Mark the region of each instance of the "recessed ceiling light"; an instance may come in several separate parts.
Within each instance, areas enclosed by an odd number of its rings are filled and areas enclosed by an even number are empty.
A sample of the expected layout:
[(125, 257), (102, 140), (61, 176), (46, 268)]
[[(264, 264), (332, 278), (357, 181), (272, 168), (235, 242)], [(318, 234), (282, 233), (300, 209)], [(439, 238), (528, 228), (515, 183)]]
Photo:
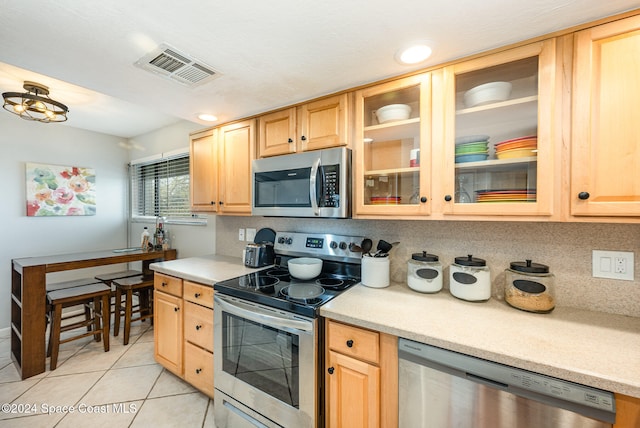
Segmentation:
[(396, 60), (402, 64), (416, 64), (426, 60), (432, 53), (432, 49), (429, 45), (424, 42), (418, 42), (407, 47), (399, 50), (396, 55)]
[(198, 118), (201, 120), (209, 122), (214, 122), (218, 120), (217, 116), (210, 114), (203, 113), (198, 115)]

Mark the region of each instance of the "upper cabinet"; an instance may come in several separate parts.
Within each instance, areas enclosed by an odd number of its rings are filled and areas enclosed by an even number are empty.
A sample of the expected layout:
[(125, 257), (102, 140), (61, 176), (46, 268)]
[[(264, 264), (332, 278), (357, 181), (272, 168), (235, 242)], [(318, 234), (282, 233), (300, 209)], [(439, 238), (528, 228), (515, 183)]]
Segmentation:
[(219, 175), (220, 184), (219, 189), (219, 209), (220, 213), (243, 214), (251, 214), (251, 164), (255, 156), (255, 119), (250, 119), (220, 127), (218, 137), (220, 150)]
[(433, 132), (434, 158), (433, 170), (439, 180), (433, 193), (444, 215), (538, 216), (551, 216), (558, 207), (554, 206), (554, 188), (560, 182), (555, 140), (557, 116), (561, 115), (556, 88), (557, 84), (556, 45), (555, 38), (447, 66), (434, 76), (434, 128)]
[(572, 216), (640, 216), (640, 110), (638, 103), (640, 96), (640, 15), (595, 27), (576, 33), (574, 40), (574, 67), (571, 148), (571, 173), (570, 208)]
[(217, 169), (218, 158), (216, 141), (218, 129), (210, 129), (190, 136), (190, 153), (191, 201), (192, 211), (213, 211), (216, 209), (218, 198), (217, 194), (218, 190)]
[(348, 144), (348, 93), (325, 98), (295, 107), (288, 108), (264, 115), (259, 118), (258, 157), (266, 157), (341, 146)]
[(425, 215), (430, 213), (430, 180), (431, 144), (430, 133), (431, 111), (431, 73), (426, 73), (359, 90), (355, 95), (354, 168), (354, 182), (355, 214), (360, 215)]
[(193, 211), (200, 211), (217, 212), (221, 214), (251, 214), (251, 163), (255, 156), (255, 119), (249, 119), (200, 132), (191, 135), (190, 150), (191, 190), (191, 203)]

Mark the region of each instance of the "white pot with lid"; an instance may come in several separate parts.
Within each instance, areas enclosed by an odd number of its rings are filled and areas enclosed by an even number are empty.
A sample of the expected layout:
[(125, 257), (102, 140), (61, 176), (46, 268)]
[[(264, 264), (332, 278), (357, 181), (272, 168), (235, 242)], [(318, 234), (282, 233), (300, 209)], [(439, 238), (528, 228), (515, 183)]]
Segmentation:
[(485, 260), (468, 255), (469, 256), (456, 257), (455, 262), (450, 267), (450, 291), (453, 296), (463, 300), (472, 301), (485, 301), (490, 299), (491, 295), (491, 288), (490, 273)]
[(443, 285), (442, 274), (442, 266), (439, 260), (438, 256), (423, 251), (419, 253), (412, 254), (412, 258), (408, 261), (407, 278), (408, 286), (413, 290), (424, 293), (435, 293), (440, 291)]

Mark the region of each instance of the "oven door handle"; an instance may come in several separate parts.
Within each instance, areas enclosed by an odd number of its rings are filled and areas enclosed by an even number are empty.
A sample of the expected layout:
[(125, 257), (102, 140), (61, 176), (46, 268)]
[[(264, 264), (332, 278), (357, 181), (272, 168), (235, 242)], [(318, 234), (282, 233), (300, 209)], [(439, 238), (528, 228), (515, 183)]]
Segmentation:
[(317, 180), (318, 170), (320, 166), (321, 162), (321, 158), (319, 156), (314, 162), (311, 169), (310, 176), (310, 197), (311, 203), (315, 216), (319, 216), (318, 197), (316, 189), (317, 184)]
[(300, 320), (296, 320), (280, 317), (265, 313), (259, 307), (249, 306), (246, 308), (242, 307), (239, 302), (232, 303), (216, 295), (213, 300), (224, 310), (231, 314), (238, 315), (255, 322), (261, 323), (278, 328), (286, 328), (311, 332), (313, 331), (313, 325), (312, 323)]

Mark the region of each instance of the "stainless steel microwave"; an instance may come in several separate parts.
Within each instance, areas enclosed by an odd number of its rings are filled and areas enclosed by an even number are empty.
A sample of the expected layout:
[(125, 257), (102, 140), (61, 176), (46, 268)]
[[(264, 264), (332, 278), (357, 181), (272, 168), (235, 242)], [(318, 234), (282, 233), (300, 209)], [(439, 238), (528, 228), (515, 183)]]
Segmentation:
[(252, 215), (291, 217), (346, 218), (351, 217), (351, 150), (346, 148), (335, 148), (257, 159), (252, 162)]

